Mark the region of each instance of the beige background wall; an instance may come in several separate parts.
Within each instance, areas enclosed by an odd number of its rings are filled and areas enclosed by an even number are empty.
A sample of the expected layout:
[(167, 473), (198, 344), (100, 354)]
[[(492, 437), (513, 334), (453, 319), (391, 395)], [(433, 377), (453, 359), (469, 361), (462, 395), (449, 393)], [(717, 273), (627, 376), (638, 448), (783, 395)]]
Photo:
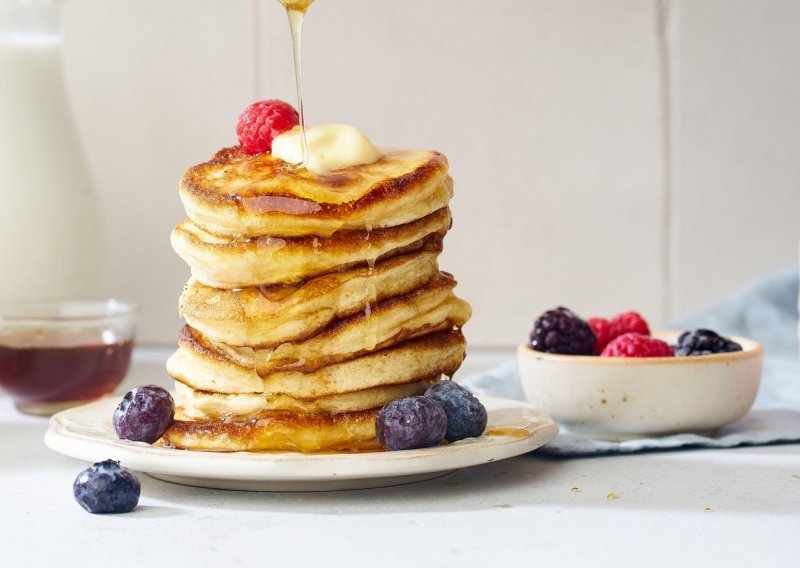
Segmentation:
[[(460, 292), (476, 309), (467, 331), (474, 346), (510, 345), (524, 338), (533, 318), (546, 308), (565, 303), (586, 316), (636, 308), (658, 322), (712, 300), (752, 278), (796, 261), (800, 224), (800, 65), (800, 4), (791, 0), (604, 0), (434, 0), (319, 0), (307, 18), (305, 48), (306, 106), (309, 122), (350, 122), (360, 127), (378, 144), (442, 149), (449, 157), (456, 182), (455, 221), (441, 265), (460, 279)], [(168, 232), (182, 214), (175, 187), (182, 170), (235, 141), (234, 126), (239, 112), (256, 98), (294, 98), (286, 18), (275, 0), (69, 0), (65, 14), (67, 81), (105, 208), (111, 253), (111, 292), (144, 305), (141, 341), (173, 343), (179, 325), (175, 304), (189, 270), (169, 249)]]

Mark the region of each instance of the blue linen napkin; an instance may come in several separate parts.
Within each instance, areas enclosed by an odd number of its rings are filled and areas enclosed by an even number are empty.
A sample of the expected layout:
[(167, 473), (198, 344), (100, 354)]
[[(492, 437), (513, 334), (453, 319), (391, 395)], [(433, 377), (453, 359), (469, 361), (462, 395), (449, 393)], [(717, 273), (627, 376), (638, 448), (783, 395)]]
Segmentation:
[[(596, 440), (582, 435), (562, 433), (538, 452), (556, 456), (573, 457), (695, 447), (721, 448), (738, 446), (800, 441), (800, 360), (798, 356), (798, 267), (791, 267), (746, 287), (719, 302), (672, 322), (668, 327), (676, 329), (709, 328), (725, 335), (738, 335), (756, 339), (764, 345), (766, 353), (761, 386), (752, 410), (744, 419), (723, 428), (712, 437), (688, 434), (614, 442)], [(515, 360), (492, 370), (466, 378), (462, 383), (474, 392), (524, 401)]]

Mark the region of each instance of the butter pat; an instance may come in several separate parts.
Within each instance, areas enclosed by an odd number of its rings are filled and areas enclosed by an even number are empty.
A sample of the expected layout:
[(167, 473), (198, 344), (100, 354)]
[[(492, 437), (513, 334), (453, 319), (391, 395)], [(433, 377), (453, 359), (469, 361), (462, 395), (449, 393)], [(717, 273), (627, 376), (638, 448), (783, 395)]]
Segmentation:
[[(363, 133), (351, 125), (335, 124), (308, 126), (305, 130), (308, 152), (307, 169), (319, 175), (323, 175), (332, 171), (352, 166), (370, 164), (379, 160), (382, 155)], [(298, 164), (302, 162), (302, 139), (299, 126), (276, 137), (272, 143), (272, 155), (288, 163)]]

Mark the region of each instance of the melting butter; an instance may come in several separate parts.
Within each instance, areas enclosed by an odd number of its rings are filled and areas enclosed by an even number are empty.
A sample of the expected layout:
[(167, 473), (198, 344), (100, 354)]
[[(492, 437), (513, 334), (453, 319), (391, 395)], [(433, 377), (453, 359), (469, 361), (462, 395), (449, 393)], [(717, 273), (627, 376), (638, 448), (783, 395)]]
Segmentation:
[[(306, 167), (320, 176), (332, 171), (352, 166), (370, 164), (379, 160), (382, 155), (363, 133), (351, 125), (335, 124), (308, 126), (305, 130), (308, 152)], [(303, 160), (302, 135), (298, 126), (274, 138), (272, 145), (272, 155), (291, 164), (300, 164)]]

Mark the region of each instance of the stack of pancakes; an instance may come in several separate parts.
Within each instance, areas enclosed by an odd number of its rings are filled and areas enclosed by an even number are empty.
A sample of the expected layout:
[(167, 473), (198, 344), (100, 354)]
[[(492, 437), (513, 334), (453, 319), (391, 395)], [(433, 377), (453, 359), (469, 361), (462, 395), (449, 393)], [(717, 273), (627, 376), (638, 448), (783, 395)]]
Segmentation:
[(266, 153), (248, 157), (238, 147), (220, 151), (208, 162), (189, 169), (180, 182), (180, 195), (188, 215), (172, 232), (172, 247), (191, 267), (192, 275), (180, 299), (180, 312), (188, 324), (181, 330), (178, 350), (169, 360), (166, 368), (175, 381), (180, 404), (176, 420), (165, 435), (166, 442), (180, 448), (223, 451), (253, 450), (341, 451), (377, 448), (374, 423), (378, 410), (393, 399), (422, 394), (431, 383), (456, 372), (464, 357), (465, 341), (460, 329), (471, 315), (469, 305), (452, 294), (456, 281), (438, 268), (437, 258), (452, 220), (447, 206), (453, 191), (445, 157), (437, 152), (391, 151), (374, 164), (351, 167), (322, 176), (290, 166)]

